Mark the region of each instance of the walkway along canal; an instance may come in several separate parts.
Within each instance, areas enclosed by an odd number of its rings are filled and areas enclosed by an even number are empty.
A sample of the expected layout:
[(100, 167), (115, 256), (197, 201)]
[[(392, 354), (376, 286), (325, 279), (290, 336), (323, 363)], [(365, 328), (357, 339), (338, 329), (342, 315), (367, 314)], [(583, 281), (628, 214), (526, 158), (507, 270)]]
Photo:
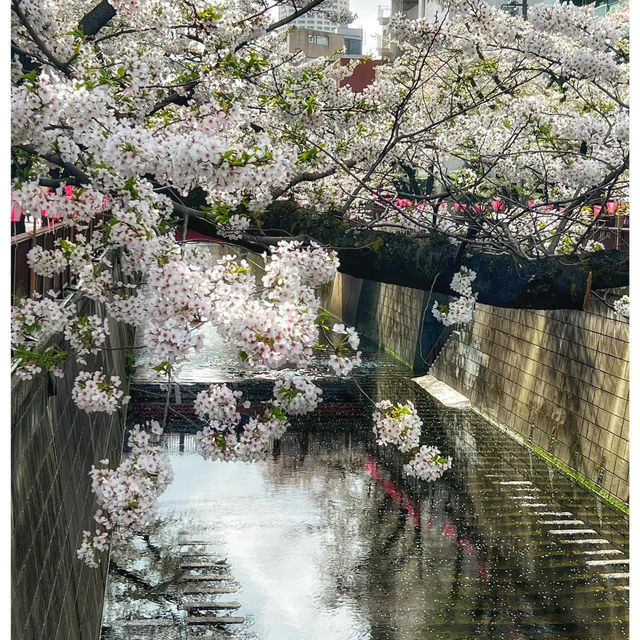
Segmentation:
[[(195, 452), (196, 419), (190, 408), (195, 394), (212, 382), (228, 382), (252, 401), (268, 397), (272, 383), (232, 363), (212, 330), (205, 348), (193, 356), (174, 388), (164, 444), (171, 456), (176, 480), (160, 498), (159, 520), (147, 537), (138, 539), (125, 558), (112, 559), (103, 620), (103, 640), (157, 638), (163, 640), (199, 637), (290, 640), (545, 639), (600, 640), (628, 638), (628, 519), (580, 487), (472, 412), (438, 408), (411, 378), (411, 371), (372, 345), (365, 346), (366, 363), (357, 376), (361, 388), (374, 399), (413, 400), (424, 423), (422, 440), (453, 456), (453, 468), (434, 484), (418, 483), (401, 477), (401, 460), (376, 445), (371, 426), (371, 406), (353, 383), (320, 378), (325, 398), (315, 415), (297, 420), (262, 463), (207, 462)], [(166, 386), (153, 383), (142, 366), (133, 379), (130, 423), (163, 415)]]

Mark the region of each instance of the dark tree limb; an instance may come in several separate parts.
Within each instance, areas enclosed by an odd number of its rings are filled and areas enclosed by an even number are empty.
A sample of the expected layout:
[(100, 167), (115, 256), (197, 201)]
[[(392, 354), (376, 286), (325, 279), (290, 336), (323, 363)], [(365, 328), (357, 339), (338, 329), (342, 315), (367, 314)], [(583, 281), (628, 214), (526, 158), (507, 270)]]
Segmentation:
[[(544, 309), (583, 309), (589, 290), (629, 286), (629, 253), (611, 250), (572, 256), (545, 256), (532, 261), (509, 253), (496, 253), (469, 248), (462, 257), (458, 256), (459, 245), (450, 243), (444, 236), (433, 234), (426, 239), (359, 228), (334, 215), (301, 209), (290, 201), (280, 201), (271, 205), (260, 217), (266, 235), (269, 229), (285, 230), (297, 238), (313, 239), (337, 251), (341, 265), (338, 271), (355, 277), (429, 291), (450, 295), (458, 295), (449, 288), (452, 279), (462, 263), (478, 273), (472, 289), (478, 293), (478, 302), (498, 307)], [(201, 212), (178, 204), (175, 209), (178, 214), (190, 213), (188, 227), (199, 232), (219, 239), (215, 225)], [(256, 251), (264, 251), (265, 247), (282, 238), (248, 234), (232, 243)]]
[(112, 6), (107, 0), (103, 0), (90, 11), (84, 15), (79, 24), (79, 27), (86, 36), (95, 36), (103, 27), (107, 25), (116, 14), (116, 10)]

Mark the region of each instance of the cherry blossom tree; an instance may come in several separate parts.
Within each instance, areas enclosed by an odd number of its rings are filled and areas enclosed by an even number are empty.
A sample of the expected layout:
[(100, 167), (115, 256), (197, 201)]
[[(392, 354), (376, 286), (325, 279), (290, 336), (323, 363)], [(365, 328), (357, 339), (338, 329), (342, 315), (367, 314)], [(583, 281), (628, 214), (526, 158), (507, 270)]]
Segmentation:
[[(307, 60), (286, 50), (285, 37), (291, 21), (309, 11), (324, 11), (323, 1), (245, 0), (12, 0), (12, 205), (35, 216), (44, 208), (74, 230), (73, 240), (59, 240), (54, 250), (31, 249), (28, 262), (35, 273), (49, 276), (71, 269), (80, 295), (102, 304), (107, 315), (140, 330), (156, 371), (170, 382), (186, 353), (202, 344), (199, 329), (210, 321), (249, 366), (265, 366), (277, 372), (272, 401), (256, 410), (222, 384), (199, 395), (195, 408), (205, 425), (197, 437), (202, 454), (215, 459), (252, 459), (263, 454), (269, 441), (285, 432), (289, 416), (313, 411), (322, 394), (305, 371), (318, 344), (327, 351), (327, 366), (337, 376), (347, 376), (360, 364), (359, 339), (353, 328), (327, 324), (315, 289), (335, 277), (335, 271), (462, 296), (446, 310), (434, 309), (447, 322), (467, 320), (476, 300), (505, 306), (581, 308), (591, 287), (626, 285), (629, 256), (600, 247), (592, 235), (606, 214), (628, 208), (628, 26), (626, 8), (601, 17), (570, 4), (531, 8), (526, 22), (474, 0), (447, 0), (435, 20), (392, 20), (403, 53), (393, 64), (379, 68), (375, 82), (359, 95), (343, 83), (353, 69), (332, 59)], [(17, 300), (12, 311), (12, 342), (20, 376), (28, 379), (46, 369), (63, 376), (65, 351), (46, 342), (62, 332), (77, 359), (102, 350), (108, 329), (104, 317), (79, 315), (74, 306), (61, 307), (50, 295)], [(113, 471), (92, 471), (102, 506), (95, 535), (87, 532), (80, 554), (90, 564), (109, 541), (149, 522), (130, 505), (151, 504), (170, 475), (149, 442), (161, 432), (157, 424), (132, 433), (133, 459)], [(435, 448), (420, 445), (420, 421), (410, 404), (392, 407), (387, 401), (378, 404), (373, 419), (379, 440), (411, 456), (406, 473), (433, 480), (451, 465)], [(83, 411), (116, 411), (127, 401), (118, 378), (103, 371), (84, 371), (75, 380), (73, 398)], [(264, 252), (264, 274), (231, 252), (216, 264), (184, 240), (189, 227), (202, 229), (230, 244)], [(272, 11), (285, 4), (294, 11), (276, 22)]]

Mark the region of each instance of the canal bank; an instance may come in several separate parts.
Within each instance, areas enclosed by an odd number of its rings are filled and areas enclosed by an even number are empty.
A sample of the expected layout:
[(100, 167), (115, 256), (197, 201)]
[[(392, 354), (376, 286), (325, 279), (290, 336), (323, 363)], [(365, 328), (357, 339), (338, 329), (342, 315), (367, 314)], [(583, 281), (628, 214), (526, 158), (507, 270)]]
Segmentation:
[(428, 372), (468, 398), (476, 409), (520, 438), (549, 461), (624, 509), (628, 509), (629, 489), (629, 323), (592, 295), (585, 311), (508, 309), (477, 305), (472, 324), (444, 329), (430, 313), (435, 300), (446, 303), (447, 297), (409, 288), (372, 282), (339, 274), (323, 293), (324, 306), (334, 315), (375, 341), (419, 374)]
[[(204, 461), (196, 452), (194, 415), (171, 412), (163, 444), (172, 458), (176, 480), (161, 498), (158, 524), (110, 572), (102, 639), (139, 638), (243, 637), (249, 639), (440, 639), (467, 638), (588, 639), (627, 638), (628, 632), (628, 520), (472, 412), (439, 408), (411, 378), (413, 372), (369, 342), (357, 383), (373, 400), (413, 401), (424, 424), (422, 441), (453, 457), (453, 468), (435, 483), (424, 484), (402, 476), (402, 458), (376, 445), (367, 400), (355, 385), (320, 377), (325, 396), (321, 413), (296, 421), (263, 462), (231, 463)], [(228, 357), (212, 332), (171, 389), (184, 406), (200, 386), (223, 380), (256, 400), (268, 396), (272, 384), (268, 377), (251, 377)], [(133, 379), (130, 423), (153, 417), (164, 400), (142, 367)]]

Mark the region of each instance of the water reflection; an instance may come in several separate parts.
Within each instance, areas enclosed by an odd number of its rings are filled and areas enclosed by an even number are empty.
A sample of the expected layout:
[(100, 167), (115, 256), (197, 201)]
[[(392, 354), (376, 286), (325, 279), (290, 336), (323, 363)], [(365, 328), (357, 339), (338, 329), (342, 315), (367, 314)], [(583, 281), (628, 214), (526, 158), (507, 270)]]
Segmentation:
[[(451, 416), (448, 438), (436, 433), (443, 427), (442, 415), (433, 409), (432, 436), (442, 438), (447, 451), (455, 453), (454, 471), (430, 486), (406, 481), (398, 472), (402, 461), (382, 454), (376, 447), (368, 424), (326, 419), (312, 430), (301, 426), (288, 432), (268, 459), (258, 463), (207, 462), (194, 453), (192, 434), (169, 434), (166, 441), (173, 460), (176, 481), (160, 499), (161, 523), (150, 539), (169, 558), (162, 581), (171, 583), (175, 598), (148, 615), (175, 617), (184, 575), (175, 569), (187, 549), (176, 544), (185, 535), (214, 542), (198, 549), (227, 559), (237, 592), (233, 596), (246, 623), (227, 629), (234, 636), (265, 640), (393, 640), (474, 638), (508, 640), (565, 638), (588, 640), (627, 637), (627, 604), (623, 593), (587, 565), (574, 546), (563, 545), (538, 523), (542, 519), (513, 499), (514, 485), (500, 485), (484, 476), (487, 465), (511, 478), (535, 470), (535, 486), (551, 513), (581, 512), (588, 526), (600, 527), (598, 535), (625, 537), (625, 519), (592, 508), (590, 496), (572, 497), (557, 477), (550, 484), (546, 467), (538, 461), (520, 460), (505, 440), (500, 448), (479, 420)], [(113, 608), (113, 593), (105, 615), (114, 630), (124, 613)], [(148, 637), (182, 638), (187, 631), (177, 629)]]
[[(628, 521), (473, 414), (436, 409), (398, 363), (363, 341), (366, 363), (359, 373), (361, 386), (371, 398), (414, 403), (424, 424), (422, 441), (453, 457), (453, 467), (439, 481), (427, 485), (402, 477), (403, 459), (376, 447), (369, 418), (356, 389), (323, 377), (324, 401), (318, 416), (298, 420), (266, 460), (255, 464), (208, 462), (197, 456), (191, 423), (175, 416), (164, 439), (174, 467), (175, 482), (160, 499), (160, 521), (147, 540), (139, 539), (127, 557), (112, 561), (102, 640), (172, 640), (196, 637), (245, 637), (252, 640), (557, 640), (623, 640), (628, 637), (627, 567), (589, 565), (590, 560), (628, 559)], [(178, 380), (187, 383), (232, 380), (254, 401), (269, 393), (273, 384), (243, 369), (212, 332), (205, 349), (192, 355)], [(239, 609), (212, 613), (237, 619), (218, 630), (187, 625), (186, 600), (240, 603)], [(144, 367), (134, 378), (131, 422), (162, 414), (164, 395), (146, 387)], [(176, 407), (185, 412), (199, 385), (182, 384), (176, 391)], [(229, 568), (182, 569), (186, 557), (202, 562), (228, 559)], [(171, 624), (147, 629), (127, 627), (121, 620), (147, 618)], [(355, 418), (339, 419), (348, 407)], [(197, 597), (192, 591), (201, 587), (209, 592)], [(595, 532), (580, 535), (570, 529)]]

